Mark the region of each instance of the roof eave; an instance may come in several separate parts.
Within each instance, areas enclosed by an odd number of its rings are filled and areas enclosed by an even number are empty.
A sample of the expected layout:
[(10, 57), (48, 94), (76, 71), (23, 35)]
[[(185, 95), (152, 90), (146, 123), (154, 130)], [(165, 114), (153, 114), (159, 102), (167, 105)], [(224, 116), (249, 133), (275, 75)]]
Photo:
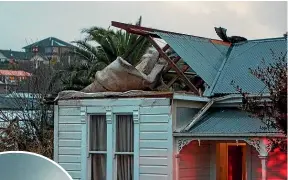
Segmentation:
[(195, 94), (179, 93), (175, 92), (173, 96), (173, 99), (176, 100), (194, 101), (203, 102), (207, 102), (211, 99), (206, 97), (196, 96)]
[(190, 133), (188, 132), (184, 133), (174, 132), (173, 135), (175, 137), (220, 137), (218, 138), (225, 137), (234, 137), (239, 139), (240, 140), (239, 138), (252, 137), (286, 137), (284, 134), (280, 133), (268, 133), (270, 132), (264, 133), (249, 133), (251, 132), (243, 133), (231, 133), (227, 134), (221, 133)]

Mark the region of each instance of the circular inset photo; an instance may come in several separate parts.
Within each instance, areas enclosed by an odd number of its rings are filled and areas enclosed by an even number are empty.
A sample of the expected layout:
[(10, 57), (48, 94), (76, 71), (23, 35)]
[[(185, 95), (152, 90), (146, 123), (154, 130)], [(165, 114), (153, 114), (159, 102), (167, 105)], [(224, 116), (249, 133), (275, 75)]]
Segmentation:
[(17, 151), (9, 151), (5, 152), (0, 152), (0, 171), (1, 179), (6, 180), (72, 180), (71, 176), (59, 165), (55, 162), (41, 155), (29, 152)]

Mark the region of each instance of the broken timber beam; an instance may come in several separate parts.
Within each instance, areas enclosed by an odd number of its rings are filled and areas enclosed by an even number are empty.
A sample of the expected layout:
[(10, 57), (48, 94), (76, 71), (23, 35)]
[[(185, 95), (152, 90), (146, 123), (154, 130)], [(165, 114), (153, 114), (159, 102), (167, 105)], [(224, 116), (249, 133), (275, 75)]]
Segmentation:
[[(177, 75), (166, 85), (169, 87), (171, 87), (174, 82), (179, 78), (179, 75)], [(183, 69), (182, 70), (183, 73), (187, 71), (189, 68), (189, 66), (188, 65), (184, 65)]]
[[(163, 73), (167, 73), (171, 68), (171, 65), (170, 65), (164, 69)], [(174, 59), (173, 60), (174, 64), (175, 64), (182, 58), (179, 56)]]
[(163, 50), (165, 53), (169, 48), (170, 46), (167, 44), (163, 47), (162, 51)]
[(161, 48), (154, 40), (151, 36), (148, 36), (147, 38), (156, 49), (159, 53), (168, 63), (176, 72), (178, 75), (192, 91), (198, 95), (200, 95), (198, 90), (190, 81), (184, 74), (176, 65), (165, 53)]

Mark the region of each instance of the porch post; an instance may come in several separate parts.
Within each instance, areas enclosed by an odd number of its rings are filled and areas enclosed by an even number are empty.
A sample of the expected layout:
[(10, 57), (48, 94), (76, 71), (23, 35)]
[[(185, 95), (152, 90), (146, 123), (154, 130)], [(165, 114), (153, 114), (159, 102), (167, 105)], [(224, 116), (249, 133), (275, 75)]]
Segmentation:
[(176, 159), (175, 163), (176, 167), (175, 165), (175, 172), (174, 170), (175, 173), (175, 177), (174, 175), (175, 179), (175, 180), (179, 180), (180, 176), (179, 178), (179, 151), (175, 156), (175, 161)]
[(266, 164), (268, 155), (272, 148), (272, 141), (266, 138), (256, 138), (254, 139), (247, 139), (245, 140), (248, 144), (253, 146), (257, 150), (259, 154), (258, 157), (260, 158), (261, 162), (262, 176), (262, 180), (267, 180), (267, 166)]
[(267, 160), (267, 156), (263, 156), (259, 155), (260, 161), (261, 159), (262, 173), (262, 180), (267, 180), (267, 165), (266, 167)]

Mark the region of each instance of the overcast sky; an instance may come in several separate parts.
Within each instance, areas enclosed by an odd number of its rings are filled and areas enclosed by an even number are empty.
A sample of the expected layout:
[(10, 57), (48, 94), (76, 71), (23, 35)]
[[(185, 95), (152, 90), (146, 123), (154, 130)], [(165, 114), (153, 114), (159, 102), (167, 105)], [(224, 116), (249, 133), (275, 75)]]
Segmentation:
[(226, 28), (228, 36), (235, 35), (243, 36), (249, 39), (255, 39), (282, 36), (287, 30), (287, 2), (186, 2), (127, 2), (129, 1), (107, 2), (96, 1), (94, 2), (0, 2), (0, 49), (4, 49), (21, 50), (21, 48), (32, 42), (53, 36), (68, 42), (82, 38), (81, 29), (95, 26), (108, 27), (112, 21), (118, 21), (128, 23), (135, 22), (142, 14), (143, 24), (141, 25), (155, 28), (211, 38), (218, 38), (214, 30), (214, 26), (221, 26)]

